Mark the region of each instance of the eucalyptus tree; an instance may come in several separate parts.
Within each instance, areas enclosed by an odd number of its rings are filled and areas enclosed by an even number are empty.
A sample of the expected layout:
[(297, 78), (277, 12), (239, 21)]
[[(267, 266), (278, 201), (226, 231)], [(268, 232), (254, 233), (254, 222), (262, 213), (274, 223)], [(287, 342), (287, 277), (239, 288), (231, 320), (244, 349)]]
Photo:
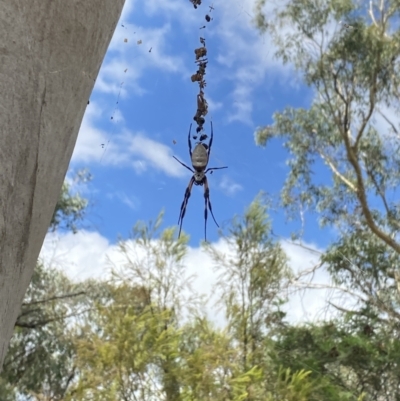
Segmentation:
[[(78, 379), (67, 395), (66, 400), (84, 401), (109, 400), (140, 401), (144, 400), (219, 401), (273, 401), (283, 399), (294, 401), (306, 401), (319, 385), (315, 380), (310, 380), (306, 371), (291, 372), (273, 367), (268, 372), (262, 360), (262, 338), (263, 332), (261, 319), (267, 318), (269, 327), (282, 318), (267, 305), (278, 292), (277, 276), (287, 274), (278, 271), (280, 266), (285, 273), (284, 257), (278, 247), (266, 240), (263, 206), (256, 202), (246, 216), (251, 239), (257, 238), (261, 244), (256, 241), (242, 245), (252, 256), (254, 263), (251, 312), (246, 303), (247, 326), (253, 329), (247, 338), (251, 346), (243, 348), (244, 338), (238, 313), (232, 312), (234, 323), (227, 329), (216, 329), (204, 314), (197, 296), (191, 288), (191, 277), (185, 273), (184, 257), (187, 251), (187, 237), (183, 235), (176, 242), (174, 229), (166, 229), (160, 233), (161, 214), (153, 224), (137, 224), (130, 239), (119, 241), (120, 256), (112, 267), (111, 296), (107, 302), (98, 305), (96, 310), (82, 327), (78, 328), (77, 359)], [(233, 276), (224, 278), (233, 287), (238, 284)], [(259, 304), (260, 293), (269, 301)], [(269, 275), (264, 271), (266, 264), (272, 269)], [(242, 359), (247, 352), (245, 367)], [(243, 269), (248, 267), (243, 258)], [(270, 381), (266, 386), (267, 371)], [(240, 254), (245, 258), (244, 251)]]
[[(282, 206), (292, 215), (300, 206), (319, 212), (321, 226), (335, 226), (339, 237), (328, 249), (321, 261), (330, 271), (337, 287), (352, 291), (357, 304), (350, 308), (344, 304), (335, 306), (362, 331), (363, 327), (374, 327), (375, 333), (385, 334), (391, 349), (397, 349), (400, 320), (400, 272), (399, 201), (397, 196), (400, 182), (399, 127), (400, 32), (399, 28), (400, 4), (397, 0), (358, 2), (347, 0), (289, 0), (278, 7), (264, 0), (257, 0), (257, 22), (260, 29), (270, 34), (276, 50), (276, 56), (297, 71), (313, 95), (309, 109), (289, 107), (273, 115), (273, 124), (257, 129), (256, 143), (264, 147), (273, 138), (280, 138), (289, 152), (288, 161), (290, 170), (281, 193)], [(390, 371), (396, 362), (380, 365), (377, 355), (376, 365), (383, 369), (375, 372), (380, 392), (375, 393), (371, 381), (367, 386), (369, 399), (397, 400), (399, 386), (398, 373)], [(397, 350), (391, 356), (397, 358)]]
[(371, 326), (365, 322), (366, 318), (362, 317), (363, 322), (356, 321), (361, 318), (357, 310), (346, 316), (345, 320), (341, 319), (305, 324), (297, 326), (285, 326), (278, 334), (273, 346), (273, 350), (270, 354), (271, 358), (278, 363), (288, 367), (293, 371), (305, 369), (309, 370), (311, 378), (319, 382), (318, 398), (331, 401), (342, 400), (356, 400), (360, 398), (374, 401), (399, 399), (398, 378), (400, 373), (399, 369), (400, 345), (391, 333), (387, 333), (384, 326), (375, 325)]
[(99, 306), (93, 321), (89, 320), (80, 335), (82, 339), (78, 342), (80, 367), (80, 378), (73, 399), (86, 399), (91, 396), (95, 399), (135, 399), (150, 400), (155, 399), (180, 400), (180, 374), (178, 349), (180, 324), (186, 309), (196, 305), (191, 294), (191, 278), (186, 275), (183, 260), (186, 253), (187, 236), (183, 236), (176, 242), (174, 238), (175, 229), (167, 229), (159, 233), (163, 215), (160, 214), (154, 223), (144, 224), (140, 222), (134, 227), (132, 238), (119, 241), (119, 263), (111, 266), (113, 291), (113, 296), (110, 302)]
[(168, 324), (173, 318), (173, 312), (169, 310), (158, 310), (155, 305), (150, 304), (149, 289), (126, 282), (114, 286), (111, 292), (111, 298), (104, 304), (97, 304), (97, 310), (86, 323), (77, 329), (77, 355), (76, 364), (78, 371), (78, 380), (66, 396), (66, 400), (143, 400), (174, 399), (179, 400), (179, 389), (176, 389), (176, 368), (174, 359), (177, 353), (177, 341), (178, 335), (177, 328)]
[(235, 217), (226, 234), (221, 235), (226, 248), (222, 251), (211, 245), (205, 246), (214, 261), (216, 270), (219, 274), (216, 286), (220, 299), (225, 311), (229, 329), (241, 350), (242, 366), (245, 370), (255, 365), (261, 360), (263, 352), (263, 341), (267, 333), (272, 333), (274, 328), (281, 323), (285, 314), (279, 310), (284, 298), (284, 291), (288, 280), (291, 276), (286, 257), (279, 243), (272, 240), (271, 235), (271, 226), (267, 216), (267, 207), (260, 196), (249, 206), (242, 218)]
[[(398, 24), (399, 9), (397, 1), (383, 1), (379, 16), (371, 1), (370, 20), (352, 1), (332, 0), (328, 1), (308, 0), (291, 0), (280, 10), (276, 10), (270, 22), (260, 10), (259, 19), (260, 28), (269, 32), (277, 48), (276, 56), (282, 59), (284, 63), (290, 63), (299, 71), (306, 85), (313, 89), (314, 96), (309, 109), (288, 107), (282, 112), (275, 112), (273, 124), (259, 129), (256, 133), (256, 143), (265, 146), (272, 137), (279, 137), (285, 140), (285, 146), (290, 152), (290, 171), (282, 192), (282, 204), (293, 212), (301, 203), (320, 212), (322, 224), (336, 224), (345, 231), (361, 224), (393, 252), (400, 253), (400, 244), (397, 237), (399, 226), (399, 202), (390, 196), (399, 185), (400, 175), (398, 169), (400, 159), (397, 151), (400, 140), (397, 130), (396, 114), (400, 109), (398, 100), (400, 51), (400, 31), (394, 29)], [(313, 177), (313, 167), (318, 159), (324, 162), (332, 179), (332, 185), (321, 185)], [(339, 20), (349, 21), (354, 29), (344, 29)], [(379, 124), (373, 119), (380, 118), (388, 124)], [(266, 1), (259, 1), (259, 9)]]
[[(275, 386), (280, 382), (281, 378), (277, 371), (279, 366), (268, 362), (268, 355), (269, 339), (275, 331), (283, 323), (284, 313), (279, 309), (285, 299), (285, 289), (291, 274), (288, 266), (286, 257), (279, 243), (272, 240), (271, 227), (267, 214), (267, 205), (259, 195), (240, 218), (235, 216), (226, 231), (221, 233), (221, 249), (211, 244), (206, 244), (206, 250), (212, 257), (218, 277), (215, 287), (215, 291), (219, 297), (219, 303), (223, 308), (227, 321), (227, 333), (231, 339), (236, 358), (235, 367), (230, 373), (234, 378), (252, 371), (255, 375), (252, 379), (248, 376), (245, 382), (246, 395), (243, 399), (248, 401), (266, 399), (268, 394), (272, 397), (284, 396)], [(305, 390), (308, 383), (305, 376), (300, 389)], [(296, 395), (300, 398), (300, 391), (295, 391)]]
[(66, 393), (76, 376), (74, 334), (72, 326), (77, 323), (79, 316), (86, 313), (93, 305), (93, 298), (96, 291), (92, 282), (74, 284), (65, 274), (58, 270), (38, 264), (35, 270), (23, 302), (22, 307), (15, 324), (14, 333), (4, 363), (3, 371), (0, 376), (5, 388), (12, 388), (14, 394), (19, 397), (23, 396), (38, 401), (63, 400)]

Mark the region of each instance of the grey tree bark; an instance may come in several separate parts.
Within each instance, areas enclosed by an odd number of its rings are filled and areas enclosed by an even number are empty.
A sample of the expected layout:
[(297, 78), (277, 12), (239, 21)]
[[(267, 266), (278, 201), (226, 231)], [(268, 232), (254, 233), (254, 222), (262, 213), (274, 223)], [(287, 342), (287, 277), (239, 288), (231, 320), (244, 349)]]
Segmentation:
[(63, 183), (86, 106), (103, 59), (121, 13), (125, 0), (0, 0), (0, 228), (0, 373), (22, 300), (30, 280)]

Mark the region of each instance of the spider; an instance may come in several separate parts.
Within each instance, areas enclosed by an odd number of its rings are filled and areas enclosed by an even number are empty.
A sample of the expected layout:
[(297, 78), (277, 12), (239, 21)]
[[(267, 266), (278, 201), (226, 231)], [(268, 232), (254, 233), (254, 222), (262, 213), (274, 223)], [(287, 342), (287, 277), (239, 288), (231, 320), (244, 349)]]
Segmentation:
[(206, 233), (208, 210), (209, 209), (216, 225), (219, 227), (213, 214), (212, 208), (209, 196), (209, 190), (208, 181), (206, 175), (207, 172), (227, 168), (227, 166), (221, 167), (207, 168), (213, 140), (213, 126), (211, 121), (211, 137), (208, 145), (198, 142), (192, 153), (192, 146), (190, 137), (192, 124), (190, 124), (188, 139), (189, 152), (193, 169), (182, 162), (174, 156), (173, 157), (182, 165), (193, 173), (193, 175), (185, 192), (179, 215), (178, 225), (180, 225), (178, 237), (179, 238), (181, 233), (182, 225), (185, 214), (188, 201), (190, 197), (193, 184), (197, 185), (204, 186), (205, 209), (204, 212), (205, 224), (204, 228), (205, 232), (205, 241), (207, 241), (206, 237)]

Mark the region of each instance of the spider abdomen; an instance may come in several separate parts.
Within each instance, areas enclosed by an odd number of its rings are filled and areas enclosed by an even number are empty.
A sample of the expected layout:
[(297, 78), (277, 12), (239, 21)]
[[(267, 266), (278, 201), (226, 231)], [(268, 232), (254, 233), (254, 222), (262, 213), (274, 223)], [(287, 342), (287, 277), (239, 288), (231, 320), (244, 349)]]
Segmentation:
[(198, 143), (193, 151), (192, 156), (192, 165), (195, 170), (201, 172), (199, 171), (204, 171), (208, 163), (208, 154), (206, 148), (200, 143)]

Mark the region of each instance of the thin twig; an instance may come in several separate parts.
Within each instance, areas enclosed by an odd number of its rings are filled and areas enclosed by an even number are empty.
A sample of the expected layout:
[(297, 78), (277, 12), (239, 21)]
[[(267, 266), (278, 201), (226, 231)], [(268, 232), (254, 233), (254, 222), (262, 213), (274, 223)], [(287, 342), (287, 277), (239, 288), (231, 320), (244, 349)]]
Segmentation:
[(372, 20), (373, 24), (377, 27), (379, 26), (375, 18), (373, 10), (372, 0), (370, 0), (369, 14)]
[(66, 294), (58, 296), (56, 296), (41, 300), (38, 301), (26, 302), (23, 303), (22, 306), (29, 306), (42, 303), (45, 303), (53, 300), (62, 299), (79, 296), (80, 295), (85, 295), (86, 293), (85, 291), (81, 291), (77, 293)]

